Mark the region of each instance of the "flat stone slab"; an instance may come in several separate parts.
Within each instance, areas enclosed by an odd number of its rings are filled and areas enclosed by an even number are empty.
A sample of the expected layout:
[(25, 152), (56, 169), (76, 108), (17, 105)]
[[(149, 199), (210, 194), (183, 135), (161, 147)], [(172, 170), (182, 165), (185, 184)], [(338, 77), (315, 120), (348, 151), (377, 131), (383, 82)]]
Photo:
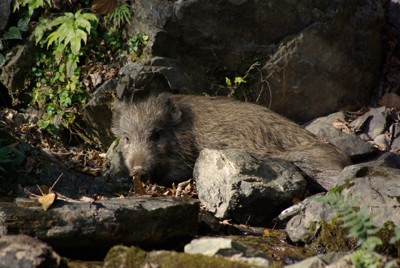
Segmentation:
[(199, 206), (199, 201), (194, 199), (163, 197), (154, 197), (148, 198), (143, 197), (139, 198), (119, 199), (110, 199), (102, 201), (73, 203), (57, 200), (50, 209), (45, 212), (36, 200), (24, 199), (18, 199), (14, 202), (0, 202), (0, 235), (13, 234), (26, 234), (37, 238), (48, 243), (56, 249), (79, 251), (81, 248), (104, 249), (119, 244), (149, 246), (194, 236), (197, 230)]

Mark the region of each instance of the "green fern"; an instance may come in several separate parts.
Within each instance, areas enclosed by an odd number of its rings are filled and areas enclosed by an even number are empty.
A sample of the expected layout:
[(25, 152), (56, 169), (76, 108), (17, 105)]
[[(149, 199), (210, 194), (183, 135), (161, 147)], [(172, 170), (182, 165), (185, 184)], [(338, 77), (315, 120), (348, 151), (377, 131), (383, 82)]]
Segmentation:
[(118, 28), (122, 26), (121, 25), (128, 23), (130, 23), (129, 22), (131, 18), (131, 12), (130, 7), (128, 4), (124, 3), (120, 5), (108, 16), (108, 21), (112, 24), (114, 28)]
[(66, 47), (69, 45), (71, 51), (74, 55), (78, 55), (80, 50), (82, 40), (85, 44), (87, 40), (87, 36), (91, 29), (91, 25), (90, 21), (98, 21), (97, 17), (93, 14), (89, 13), (85, 13), (81, 14), (82, 10), (78, 10), (75, 14), (69, 12), (64, 14), (64, 16), (59, 17), (53, 20), (47, 27), (51, 28), (55, 26), (59, 26), (57, 30), (53, 32), (48, 36), (47, 47), (51, 45), (55, 42), (62, 45)]
[[(382, 240), (378, 236), (373, 236), (381, 230), (372, 224), (372, 218), (366, 207), (362, 207), (358, 210), (354, 209), (351, 201), (347, 196), (343, 196), (337, 192), (329, 192), (324, 196), (319, 198), (320, 201), (330, 204), (337, 214), (338, 216), (338, 220), (343, 222), (340, 227), (349, 228), (348, 238), (349, 237), (357, 238), (359, 248), (350, 255), (350, 259), (355, 267), (365, 268), (368, 267), (384, 267), (384, 260), (380, 255), (375, 252), (377, 247), (383, 244)], [(400, 240), (400, 227), (396, 227), (394, 230), (394, 236), (391, 238), (390, 243), (394, 244)]]
[(356, 268), (374, 268), (383, 267), (383, 261), (380, 256), (372, 252), (367, 251), (362, 249), (358, 249), (360, 250), (357, 250), (351, 254), (350, 259), (353, 264)]
[(330, 192), (319, 199), (323, 202), (330, 204), (335, 211), (338, 215), (338, 219), (343, 222), (341, 226), (345, 228), (349, 228), (348, 238), (358, 238), (357, 246), (361, 246), (365, 245), (366, 246), (373, 251), (377, 245), (382, 243), (379, 238), (375, 237), (377, 239), (368, 240), (370, 236), (375, 234), (380, 230), (373, 225), (371, 216), (368, 212), (366, 207), (361, 207), (358, 211), (354, 209), (349, 200), (347, 196), (343, 197), (340, 193), (336, 192)]
[(62, 16), (58, 17), (52, 21), (45, 18), (40, 18), (39, 22), (35, 29), (34, 33), (37, 45), (42, 40), (46, 32), (57, 26), (59, 27), (47, 36), (47, 49), (54, 44), (55, 44), (53, 51), (54, 57), (58, 65), (65, 56), (66, 60), (66, 70), (68, 78), (73, 76), (78, 65), (79, 56), (82, 41), (86, 44), (87, 37), (91, 30), (91, 22), (98, 22), (96, 15), (89, 13), (82, 13), (82, 10), (79, 10), (75, 13), (66, 13)]
[(28, 6), (28, 11), (29, 17), (33, 14), (34, 10), (41, 7), (45, 7), (46, 3), (50, 8), (52, 5), (52, 4), (51, 0), (16, 0), (14, 4), (13, 12), (17, 11), (20, 7), (23, 7)]
[(74, 13), (67, 12), (51, 21), (46, 18), (40, 18), (34, 32), (36, 43), (43, 47), (51, 48), (52, 56), (48, 58), (46, 53), (42, 54), (43, 58), (39, 57), (36, 65), (33, 70), (37, 78), (36, 82), (36, 86), (33, 90), (33, 95), (32, 102), (45, 112), (37, 124), (41, 128), (45, 129), (56, 136), (58, 136), (63, 125), (66, 129), (74, 122), (77, 108), (85, 102), (82, 86), (79, 76), (80, 71), (78, 67), (79, 57), (83, 53), (81, 50), (82, 41), (85, 45), (93, 26), (98, 26), (93, 23), (99, 20), (93, 13), (82, 13), (82, 8)]
[(40, 17), (38, 22), (33, 32), (33, 33), (35, 37), (36, 45), (40, 42), (47, 31), (50, 30), (49, 24), (50, 20), (44, 17)]
[(394, 235), (395, 236), (391, 237), (390, 242), (392, 244), (394, 244), (400, 241), (400, 226), (396, 226), (394, 229)]

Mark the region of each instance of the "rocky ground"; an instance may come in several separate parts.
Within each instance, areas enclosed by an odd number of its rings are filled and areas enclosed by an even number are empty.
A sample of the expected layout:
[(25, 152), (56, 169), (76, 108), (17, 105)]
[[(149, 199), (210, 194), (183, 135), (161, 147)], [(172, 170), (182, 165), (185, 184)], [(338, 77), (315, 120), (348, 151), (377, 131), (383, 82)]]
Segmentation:
[[(91, 264), (109, 266), (118, 261), (125, 262), (133, 256), (142, 264), (188, 263), (189, 261), (211, 263), (215, 261), (225, 263), (233, 267), (246, 267), (250, 264), (264, 267), (272, 264), (289, 265), (318, 253), (310, 248), (292, 247), (291, 243), (308, 245), (317, 238), (323, 252), (341, 248), (341, 242), (328, 243), (321, 238), (321, 232), (328, 232), (322, 226), (336, 217), (336, 213), (325, 204), (315, 200), (306, 186), (308, 182), (293, 168), (293, 174), (288, 175), (289, 163), (258, 159), (259, 165), (266, 165), (274, 169), (282, 178), (274, 180), (272, 186), (262, 179), (271, 175), (260, 175), (257, 167), (252, 171), (241, 166), (252, 166), (257, 158), (253, 156), (243, 163), (247, 153), (238, 151), (204, 150), (196, 165), (195, 179), (169, 188), (139, 182), (133, 183), (129, 178), (117, 177), (111, 179), (100, 175), (108, 167), (104, 153), (88, 148), (66, 146), (39, 130), (34, 123), (36, 117), (6, 109), (2, 111), (3, 138), (8, 140), (9, 155), (13, 160), (2, 181), (3, 199), (0, 208), (3, 218), (1, 223), (3, 234), (23, 234), (33, 236), (47, 243), (61, 255), (74, 259), (92, 259), (101, 260), (110, 247), (118, 244), (137, 245), (142, 248), (117, 247), (108, 253), (104, 263)], [(341, 195), (354, 199), (354, 206), (368, 205), (371, 209), (374, 226), (385, 226), (389, 222), (398, 223), (399, 207), (397, 202), (400, 162), (399, 150), (398, 113), (396, 108), (380, 107), (366, 109), (357, 113), (343, 111), (319, 118), (305, 125), (306, 129), (344, 150), (357, 164), (347, 167), (338, 178), (337, 185), (342, 185)], [(10, 238), (4, 235), (3, 260), (9, 262), (13, 251), (31, 244), (41, 242), (24, 237)], [(90, 265), (64, 259), (52, 252), (49, 258), (41, 259), (44, 263), (51, 262), (54, 267), (81, 265)], [(306, 260), (310, 263), (337, 263), (346, 262), (346, 254), (331, 255)], [(233, 174), (225, 173), (222, 181), (214, 166), (218, 163), (227, 167), (238, 166)], [(35, 254), (42, 256), (47, 253), (26, 252), (26, 258), (33, 262)], [(265, 226), (286, 227), (284, 232), (276, 233)], [(181, 253), (162, 251), (143, 251), (143, 249), (174, 249)], [(184, 254), (200, 253), (205, 257), (188, 257)], [(51, 251), (45, 244), (36, 250)], [(242, 235), (238, 237), (225, 237), (230, 234)], [(242, 180), (242, 188), (234, 186)], [(268, 244), (270, 248), (259, 248), (263, 244)], [(14, 196), (20, 196), (13, 202), (9, 202)], [(191, 238), (200, 235), (198, 239), (190, 242)], [(224, 256), (225, 259), (215, 258), (209, 256)], [(213, 163), (210, 159), (224, 159)], [(388, 264), (391, 259), (380, 259)], [(221, 238), (206, 238), (217, 235)]]

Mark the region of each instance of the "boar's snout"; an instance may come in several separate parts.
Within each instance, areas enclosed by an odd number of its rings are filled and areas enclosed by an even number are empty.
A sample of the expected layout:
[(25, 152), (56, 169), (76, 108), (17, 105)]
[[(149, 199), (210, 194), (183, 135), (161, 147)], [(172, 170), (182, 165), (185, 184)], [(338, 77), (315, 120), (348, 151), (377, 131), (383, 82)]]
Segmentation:
[(150, 175), (148, 171), (141, 166), (136, 166), (131, 170), (130, 175), (132, 177), (140, 179), (142, 181), (146, 181), (150, 179)]

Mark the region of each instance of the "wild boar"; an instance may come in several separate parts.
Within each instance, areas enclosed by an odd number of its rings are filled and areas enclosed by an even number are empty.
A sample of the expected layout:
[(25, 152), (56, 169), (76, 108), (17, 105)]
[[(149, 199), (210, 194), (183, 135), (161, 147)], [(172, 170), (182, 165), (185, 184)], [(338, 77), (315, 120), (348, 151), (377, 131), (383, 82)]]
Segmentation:
[(143, 179), (149, 179), (160, 184), (169, 184), (187, 179), (192, 177), (193, 168), (200, 151), (204, 148), (217, 149), (237, 149), (263, 156), (270, 156), (282, 158), (291, 161), (317, 182), (326, 188), (330, 188), (334, 183), (333, 178), (347, 165), (351, 163), (347, 155), (334, 146), (319, 139), (312, 134), (295, 123), (271, 111), (265, 107), (250, 103), (237, 101), (231, 98), (184, 95), (174, 95), (166, 93), (161, 94), (137, 101), (116, 101), (113, 119), (113, 131), (115, 135), (121, 138), (121, 150), (125, 163), (129, 170), (131, 176), (137, 176)]

